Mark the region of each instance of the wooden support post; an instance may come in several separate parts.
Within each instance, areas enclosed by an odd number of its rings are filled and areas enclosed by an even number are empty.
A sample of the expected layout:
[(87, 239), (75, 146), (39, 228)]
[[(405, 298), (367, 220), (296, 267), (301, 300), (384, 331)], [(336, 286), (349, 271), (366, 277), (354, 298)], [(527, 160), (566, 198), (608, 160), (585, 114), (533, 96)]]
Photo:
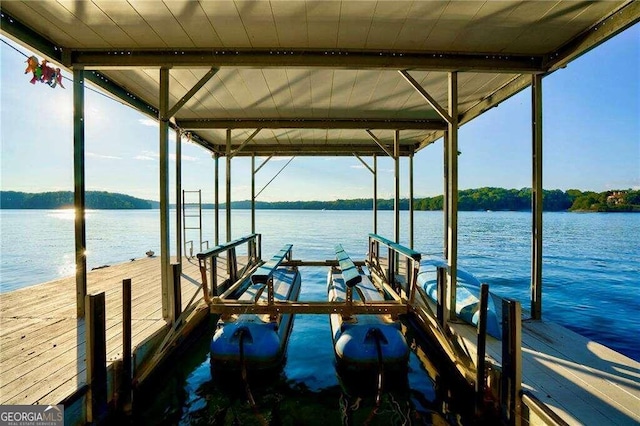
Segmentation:
[(249, 255), (249, 264), (250, 264), (257, 261), (257, 252), (256, 241), (257, 240), (253, 239), (249, 241), (248, 253)]
[(228, 242), (232, 240), (231, 222), (231, 162), (232, 158), (231, 153), (231, 129), (227, 129), (226, 134), (226, 187), (225, 185), (226, 193), (226, 241)]
[(237, 273), (238, 275), (237, 262), (237, 257), (235, 247), (228, 250), (227, 255), (227, 269), (229, 276), (230, 285), (236, 282), (238, 278)]
[(83, 318), (85, 314), (85, 298), (87, 290), (86, 239), (85, 198), (85, 143), (84, 98), (84, 69), (74, 68), (73, 73), (74, 78), (73, 85), (74, 113), (74, 197), (75, 219), (75, 254), (76, 276), (76, 292), (77, 318)]
[(394, 200), (394, 242), (400, 244), (400, 175), (399, 177), (400, 170), (400, 134), (399, 130), (395, 130), (394, 133)]
[(176, 323), (182, 312), (181, 284), (181, 275), (180, 264), (176, 263), (172, 264), (173, 300), (173, 323)]
[(443, 134), (443, 153), (444, 157), (443, 174), (444, 181), (443, 202), (443, 228), (444, 232), (443, 237), (443, 255), (445, 259), (448, 255), (448, 221), (450, 213), (449, 209), (448, 184), (449, 177), (448, 172), (448, 132), (445, 130)]
[(413, 262), (411, 258), (405, 258), (405, 292), (407, 293), (407, 297), (411, 297), (410, 293), (411, 287), (411, 277), (413, 272), (412, 263)]
[(509, 299), (504, 299), (502, 307), (503, 334), (502, 339), (502, 372), (501, 395), (501, 403), (503, 419), (510, 425), (517, 426), (521, 425), (521, 394), (522, 372), (521, 341), (521, 307), (519, 302)]
[(456, 314), (455, 310), (456, 302), (457, 270), (457, 245), (458, 229), (457, 222), (458, 208), (457, 206), (458, 196), (458, 95), (457, 72), (451, 72), (449, 75), (449, 97), (448, 101), (449, 113), (451, 120), (448, 124), (448, 128), (447, 132), (448, 136), (447, 142), (448, 146), (448, 191), (447, 195), (449, 216), (448, 221), (447, 250), (448, 274), (447, 287), (448, 295), (447, 300), (448, 320), (456, 320)]
[(436, 315), (438, 324), (444, 329), (446, 314), (445, 316), (446, 302), (445, 300), (446, 296), (446, 289), (447, 269), (444, 267), (437, 267), (437, 304)]
[(476, 413), (481, 413), (484, 404), (485, 372), (486, 336), (487, 320), (487, 312), (489, 293), (489, 285), (485, 283), (481, 284), (480, 295), (479, 318), (477, 326), (477, 344), (476, 375), (475, 391), (476, 393)]
[(218, 295), (218, 289), (217, 268), (218, 258), (217, 256), (213, 256), (210, 260), (211, 264), (211, 270), (210, 274), (211, 280), (210, 278), (211, 284), (211, 293), (214, 297)]
[[(180, 265), (182, 265), (183, 246), (182, 223), (182, 168), (181, 146), (182, 132), (178, 130), (175, 131), (176, 139), (176, 185), (175, 191), (176, 201), (176, 250), (177, 260)], [(202, 232), (202, 228), (200, 225), (200, 232)]]
[(121, 407), (125, 413), (131, 413), (132, 391), (132, 325), (131, 310), (132, 306), (131, 289), (131, 279), (124, 279), (122, 282), (123, 298), (123, 330), (122, 334), (123, 344), (123, 362), (121, 394)]
[(417, 283), (417, 278), (419, 271), (419, 262), (416, 262), (411, 259), (407, 259), (407, 281), (409, 289), (409, 303), (412, 304), (414, 303)]
[(107, 380), (106, 357), (106, 329), (105, 306), (105, 292), (94, 295), (90, 294), (85, 297), (86, 316), (85, 323), (86, 378), (89, 389), (87, 396), (87, 421), (93, 423), (99, 423), (104, 418), (107, 408)]
[(255, 154), (252, 154), (251, 159), (251, 234), (255, 233), (255, 224), (256, 226), (255, 219), (256, 221), (255, 214), (255, 207), (256, 209), (255, 200), (256, 196), (255, 195), (255, 174), (256, 176), (255, 167)]
[(377, 206), (377, 156), (373, 154), (373, 206), (372, 204), (373, 212), (373, 234), (377, 234), (378, 211)]
[(395, 252), (392, 248), (388, 248), (388, 273), (387, 277), (389, 285), (398, 293), (399, 292), (396, 286), (396, 256)]
[(168, 139), (169, 123), (167, 114), (169, 107), (169, 68), (160, 68), (159, 121), (159, 164), (160, 212), (161, 276), (162, 298), (162, 308), (163, 318), (170, 320), (172, 291), (170, 289), (170, 228), (169, 195), (169, 158)]
[(412, 153), (409, 157), (409, 248), (414, 249), (414, 156)]
[(216, 153), (214, 156), (214, 170), (215, 175), (214, 180), (214, 230), (215, 236), (214, 243), (216, 246), (219, 245), (219, 159), (220, 155)]
[(543, 187), (542, 181), (543, 169), (542, 149), (543, 144), (542, 137), (542, 75), (534, 74), (532, 78), (532, 171), (532, 249), (531, 269), (532, 271), (531, 282), (531, 318), (537, 320), (541, 319), (542, 311), (542, 237)]
[(262, 259), (261, 242), (261, 234), (257, 234), (257, 259), (260, 260)]

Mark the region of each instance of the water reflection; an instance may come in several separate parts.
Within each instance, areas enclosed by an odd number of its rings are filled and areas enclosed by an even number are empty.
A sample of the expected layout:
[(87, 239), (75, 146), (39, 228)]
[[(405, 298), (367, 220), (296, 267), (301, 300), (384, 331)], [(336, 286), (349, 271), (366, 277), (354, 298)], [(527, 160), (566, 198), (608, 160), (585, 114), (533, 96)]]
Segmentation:
[(64, 254), (61, 261), (58, 265), (57, 271), (59, 276), (69, 276), (75, 274), (76, 270), (75, 260), (75, 256), (71, 254)]
[[(69, 221), (69, 220), (73, 221), (75, 218), (75, 209), (73, 208), (66, 208), (68, 209), (50, 210), (47, 214), (47, 216), (55, 219)], [(85, 214), (86, 216), (86, 211)]]
[[(348, 376), (343, 372), (337, 373), (333, 360), (314, 364), (332, 377), (332, 381), (325, 379), (320, 381), (333, 384), (317, 389), (318, 380), (309, 380), (287, 373), (292, 370), (286, 367), (266, 373), (249, 372), (247, 388), (238, 371), (212, 370), (209, 361), (208, 346), (214, 328), (211, 323), (200, 339), (185, 353), (176, 357), (168, 369), (137, 393), (133, 415), (129, 420), (131, 424), (158, 424), (273, 425), (389, 425), (476, 424), (478, 420), (473, 417), (472, 394), (460, 381), (443, 368), (443, 363), (432, 356), (434, 350), (410, 327), (402, 327), (412, 350), (407, 372), (385, 372), (385, 386), (378, 405), (376, 403), (376, 376), (361, 374)], [(289, 352), (287, 364), (293, 360), (294, 353)], [(256, 402), (251, 405), (248, 391)]]

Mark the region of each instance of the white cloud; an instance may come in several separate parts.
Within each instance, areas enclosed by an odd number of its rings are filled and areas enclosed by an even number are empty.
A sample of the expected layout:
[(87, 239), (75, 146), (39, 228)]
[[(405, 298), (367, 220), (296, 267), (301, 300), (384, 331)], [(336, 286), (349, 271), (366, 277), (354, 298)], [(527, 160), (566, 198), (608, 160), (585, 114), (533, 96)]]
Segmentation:
[(357, 169), (363, 169), (365, 168), (364, 165), (351, 165), (350, 168)]
[(145, 126), (152, 127), (158, 127), (158, 122), (155, 120), (149, 118), (145, 118), (143, 119), (138, 119), (139, 123)]
[[(187, 161), (194, 162), (198, 161), (198, 158), (196, 157), (186, 155), (182, 154), (184, 155), (181, 155), (182, 161)], [(170, 160), (175, 162), (176, 160), (176, 155), (174, 154), (170, 154)]]
[[(268, 161), (288, 161), (293, 157), (284, 157), (274, 156)], [(269, 157), (256, 157), (256, 160), (259, 161), (263, 161), (267, 159)]]
[(114, 159), (119, 160), (123, 158), (117, 156), (103, 155), (90, 152), (86, 152), (86, 157), (96, 158), (107, 159)]
[(149, 151), (143, 151), (138, 155), (134, 157), (135, 160), (148, 161), (153, 161), (159, 158), (159, 154), (155, 152)]
[[(155, 161), (159, 159), (159, 155), (157, 152), (147, 151), (143, 151), (133, 159), (137, 160), (148, 161)], [(197, 157), (186, 155), (181, 155), (183, 161), (195, 162), (199, 161)], [(176, 157), (174, 153), (170, 153), (168, 158), (172, 161), (176, 162)]]

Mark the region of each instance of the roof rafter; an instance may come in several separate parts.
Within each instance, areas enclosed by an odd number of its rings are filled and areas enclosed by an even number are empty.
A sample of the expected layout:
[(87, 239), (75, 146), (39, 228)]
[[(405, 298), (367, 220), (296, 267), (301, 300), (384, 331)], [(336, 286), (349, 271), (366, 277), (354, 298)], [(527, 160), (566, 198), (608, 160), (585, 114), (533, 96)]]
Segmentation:
[[(241, 157), (254, 155), (263, 157), (304, 156), (353, 156), (354, 152), (357, 152), (359, 156), (383, 156), (387, 154), (377, 145), (373, 143), (350, 143), (342, 140), (342, 144), (337, 144), (338, 141), (328, 141), (328, 143), (307, 143), (295, 145), (291, 144), (265, 144), (253, 145), (239, 152), (234, 156)], [(415, 143), (406, 143), (400, 145), (400, 156), (406, 157), (412, 155), (417, 147)], [(221, 148), (212, 150), (225, 157), (223, 144), (218, 146)], [(240, 145), (232, 145), (230, 150), (235, 151)]]

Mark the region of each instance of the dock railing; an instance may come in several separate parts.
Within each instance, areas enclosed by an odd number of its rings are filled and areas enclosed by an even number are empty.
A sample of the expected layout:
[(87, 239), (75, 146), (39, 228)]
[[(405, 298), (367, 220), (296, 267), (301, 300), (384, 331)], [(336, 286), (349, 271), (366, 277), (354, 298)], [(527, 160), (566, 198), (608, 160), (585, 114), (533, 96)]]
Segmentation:
[[(197, 254), (202, 280), (202, 285), (205, 302), (210, 305), (212, 296), (218, 296), (219, 290), (223, 291), (237, 282), (239, 278), (243, 277), (247, 271), (257, 266), (261, 259), (261, 234), (251, 234), (246, 236), (217, 246), (203, 252)], [(219, 286), (217, 273), (218, 263), (218, 257), (223, 254), (226, 254), (226, 260), (227, 272), (229, 277), (227, 281)], [(241, 269), (238, 268), (238, 261), (236, 248), (245, 244), (248, 246), (248, 259), (246, 265)], [(207, 268), (210, 273), (210, 280), (207, 279)]]
[[(386, 278), (386, 283), (391, 287), (384, 289), (391, 294), (395, 293), (402, 298), (403, 294), (405, 299), (412, 303), (414, 299), (417, 285), (417, 278), (420, 266), (421, 255), (420, 253), (385, 238), (377, 234), (371, 233), (369, 239), (368, 267), (377, 271), (382, 276)], [(382, 263), (380, 257), (380, 247), (381, 245), (387, 248), (387, 261), (386, 268)], [(404, 276), (399, 276), (401, 257), (406, 263), (404, 270)]]
[[(264, 284), (267, 290), (267, 301), (268, 305), (273, 306), (274, 302), (273, 275), (274, 271), (280, 266), (283, 261), (292, 259), (292, 251), (293, 245), (287, 243), (283, 248), (268, 261), (259, 266), (255, 272), (251, 276), (251, 280), (252, 284)], [(258, 300), (262, 292), (260, 290), (256, 295), (254, 301)]]

